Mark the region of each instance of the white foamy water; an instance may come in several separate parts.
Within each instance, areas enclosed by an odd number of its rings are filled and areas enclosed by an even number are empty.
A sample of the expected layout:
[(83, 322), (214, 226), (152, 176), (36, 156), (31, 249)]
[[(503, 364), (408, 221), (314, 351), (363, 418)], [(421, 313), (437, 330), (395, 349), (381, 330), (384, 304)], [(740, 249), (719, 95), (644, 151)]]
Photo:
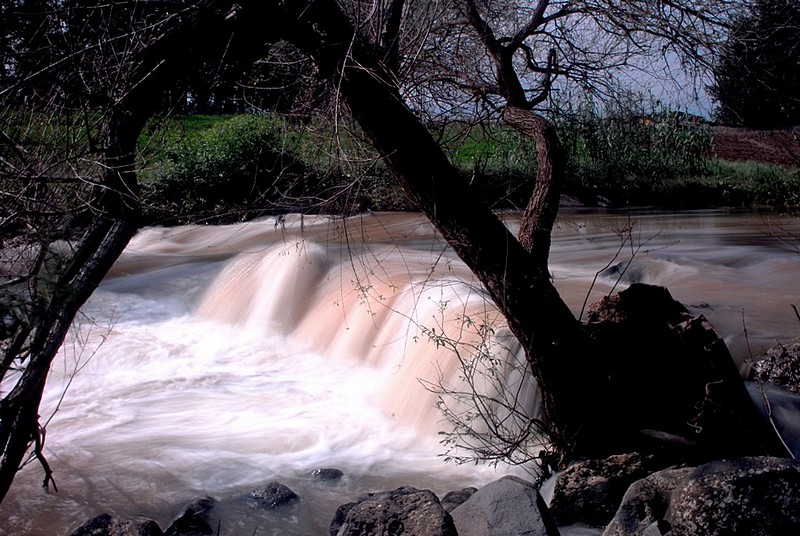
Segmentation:
[[(0, 534), (68, 534), (85, 520), (103, 512), (152, 517), (165, 528), (185, 502), (209, 494), (221, 500), (220, 525), (222, 534), (325, 534), (336, 507), (363, 492), (409, 485), (441, 492), (491, 481), (506, 470), (443, 463), (437, 433), (442, 427), (433, 396), (418, 379), (458, 383), (458, 361), (451, 350), (430, 340), (456, 341), (465, 353), (480, 342), (474, 327), (486, 322), (495, 326), (497, 343), (515, 351), (515, 343), (469, 273), (417, 214), (379, 214), (345, 220), (294, 217), (232, 226), (142, 230), (85, 308), (50, 375), (41, 413), (48, 420), (47, 452), (60, 492), (47, 494), (40, 489), (41, 471), (34, 463), (23, 469), (0, 510)], [(615, 260), (619, 242), (615, 229), (631, 224), (625, 215), (572, 213), (563, 216), (554, 237), (551, 268), (558, 288), (577, 313), (597, 272), (609, 264), (618, 268), (597, 278), (591, 299), (635, 281), (666, 285), (678, 299), (710, 318), (729, 342), (739, 361), (745, 361), (744, 317), (752, 347), (759, 348), (795, 335), (798, 324), (790, 305), (800, 303), (800, 257), (792, 242), (800, 233), (796, 220), (710, 213), (634, 217), (635, 256), (627, 245)], [(304, 498), (298, 506), (269, 515), (258, 515), (236, 499), (273, 479), (288, 484)], [(339, 483), (317, 483), (307, 473), (318, 467), (337, 467), (347, 474)]]

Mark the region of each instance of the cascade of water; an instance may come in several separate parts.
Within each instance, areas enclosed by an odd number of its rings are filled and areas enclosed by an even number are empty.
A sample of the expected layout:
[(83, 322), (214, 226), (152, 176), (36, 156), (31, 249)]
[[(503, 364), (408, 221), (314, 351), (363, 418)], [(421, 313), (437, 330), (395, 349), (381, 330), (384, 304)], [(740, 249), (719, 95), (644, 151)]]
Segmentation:
[[(519, 377), (519, 369), (502, 370), (521, 357), (515, 342), (468, 272), (418, 214), (380, 214), (346, 220), (293, 216), (232, 226), (142, 230), (83, 311), (52, 370), (41, 410), (48, 429), (47, 452), (60, 493), (43, 494), (38, 466), (30, 464), (20, 474), (0, 510), (0, 534), (64, 534), (99, 512), (149, 515), (165, 526), (184, 502), (205, 494), (231, 498), (277, 477), (307, 498), (302, 511), (291, 514), (305, 522), (278, 519), (270, 530), (296, 535), (325, 534), (334, 509), (364, 491), (410, 484), (440, 492), (497, 478), (491, 468), (442, 464), (435, 432), (444, 426), (434, 406), (437, 396), (420, 383), (420, 378), (460, 389), (465, 379), (458, 360), (475, 352), (506, 356), (470, 380), (483, 390), (489, 377), (502, 377), (507, 391), (533, 410), (534, 389)], [(629, 278), (667, 285), (675, 298), (706, 315), (727, 338), (739, 360), (748, 358), (741, 327), (745, 316), (752, 350), (796, 335), (796, 320), (789, 304), (800, 304), (800, 257), (787, 241), (765, 233), (761, 217), (720, 214), (643, 215), (619, 258), (620, 229), (632, 224), (628, 215), (575, 213), (562, 218), (554, 236), (550, 267), (557, 287), (575, 312), (579, 311), (597, 271), (635, 256)], [(339, 466), (349, 477), (334, 487), (319, 487), (301, 476), (318, 466)], [(595, 280), (591, 299), (628, 284), (606, 271)], [(799, 222), (790, 218), (777, 222), (788, 238), (800, 236)], [(253, 529), (238, 525), (222, 532), (250, 534)], [(248, 514), (237, 511), (227, 515), (237, 519)]]

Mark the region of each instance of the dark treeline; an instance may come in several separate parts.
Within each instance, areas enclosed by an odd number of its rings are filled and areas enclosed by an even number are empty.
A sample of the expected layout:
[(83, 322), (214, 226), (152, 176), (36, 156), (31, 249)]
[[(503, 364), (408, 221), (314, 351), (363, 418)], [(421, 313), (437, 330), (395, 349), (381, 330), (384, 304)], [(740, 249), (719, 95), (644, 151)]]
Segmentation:
[[(52, 67), (75, 62), (78, 71), (85, 68), (86, 54), (113, 35), (120, 55), (124, 55), (131, 39), (136, 39), (135, 33), (141, 31), (141, 21), (161, 22), (168, 17), (186, 17), (187, 2), (155, 1), (142, 1), (99, 3), (89, 0), (11, 0), (0, 4), (0, 89), (13, 89), (17, 100), (22, 104), (42, 99), (53, 99), (53, 87), (59, 87), (59, 96), (67, 100), (72, 95), (84, 95), (91, 84), (81, 84), (82, 72), (65, 84), (63, 69)], [(211, 58), (203, 58), (198, 67), (163, 91), (161, 113), (192, 114), (236, 114), (266, 110), (283, 113), (295, 113), (319, 105), (324, 93), (309, 59), (285, 42), (265, 45), (258, 55), (264, 59), (255, 62), (243, 60), (236, 48), (247, 44), (236, 42), (235, 35), (226, 49), (218, 52)], [(99, 98), (106, 93), (93, 88)], [(130, 21), (139, 21), (136, 30)], [(79, 55), (83, 66), (77, 66)]]

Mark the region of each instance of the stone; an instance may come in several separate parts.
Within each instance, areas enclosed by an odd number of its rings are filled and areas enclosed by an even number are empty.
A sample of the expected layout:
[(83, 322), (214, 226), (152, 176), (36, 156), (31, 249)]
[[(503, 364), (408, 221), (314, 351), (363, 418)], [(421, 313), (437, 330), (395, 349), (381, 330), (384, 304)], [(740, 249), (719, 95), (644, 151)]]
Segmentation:
[(652, 534), (656, 534), (654, 530), (668, 529), (669, 523), (664, 519), (669, 508), (671, 493), (696, 469), (690, 467), (686, 468), (665, 469), (652, 474), (632, 484), (627, 490), (615, 515), (603, 532), (603, 536), (619, 536), (642, 535), (648, 530)]
[(785, 452), (771, 428), (764, 422), (751, 400), (738, 368), (725, 344), (705, 317), (701, 315), (693, 316), (662, 287), (635, 283), (616, 295), (605, 297), (590, 308), (584, 328), (595, 344), (603, 378), (607, 378), (607, 389), (597, 404), (601, 404), (608, 421), (603, 423), (604, 435), (583, 450), (594, 456), (635, 451), (670, 455), (673, 463), (692, 459), (696, 463), (722, 457), (733, 457), (768, 453), (781, 456)]
[(410, 487), (402, 487), (395, 490), (362, 495), (354, 502), (343, 505), (338, 509), (330, 527), (331, 536), (392, 536), (396, 535), (411, 536), (458, 536), (451, 516), (444, 510), (435, 494), (427, 490), (420, 490)]
[(318, 468), (311, 471), (310, 475), (313, 479), (321, 481), (334, 481), (339, 480), (345, 475), (341, 470), (334, 468)]
[(778, 344), (769, 349), (766, 353), (755, 361), (752, 366), (752, 378), (769, 382), (791, 391), (796, 394), (800, 394), (800, 337), (783, 344)]
[(165, 536), (202, 536), (215, 533), (211, 525), (211, 514), (217, 502), (211, 497), (204, 497), (194, 501), (184, 508), (181, 513), (171, 524), (165, 532)]
[(441, 504), (444, 509), (449, 512), (462, 504), (472, 496), (477, 490), (477, 488), (471, 487), (461, 489), (449, 492), (441, 499)]
[(600, 460), (589, 460), (578, 462), (566, 468), (556, 479), (552, 498), (548, 506), (558, 526), (570, 525), (578, 523), (595, 527), (605, 527), (614, 516), (626, 491), (632, 483), (645, 477), (652, 472), (652, 457), (633, 453), (614, 456)]
[(644, 534), (686, 536), (720, 536), (734, 534), (746, 534), (750, 536), (763, 536), (783, 534), (800, 534), (800, 462), (785, 458), (763, 457), (747, 457), (728, 460), (713, 461), (695, 468), (671, 469), (655, 473), (631, 486), (613, 520), (605, 529), (603, 536), (631, 536)]
[(294, 502), (299, 500), (299, 496), (292, 490), (286, 486), (276, 481), (272, 481), (265, 486), (249, 493), (247, 498), (250, 505), (257, 508), (270, 509), (274, 509)]
[(790, 459), (767, 457), (752, 457), (732, 460), (714, 461), (697, 468), (673, 491), (667, 516), (674, 534), (693, 536), (719, 536), (733, 534), (747, 534), (751, 536), (771, 536), (781, 534), (800, 534), (800, 463)]
[(163, 536), (163, 533), (155, 521), (142, 517), (116, 517), (105, 513), (89, 520), (71, 533), (71, 536)]
[(481, 488), (466, 501), (451, 512), (459, 536), (554, 536), (559, 534), (545, 503), (538, 491), (531, 483), (514, 476), (506, 476)]

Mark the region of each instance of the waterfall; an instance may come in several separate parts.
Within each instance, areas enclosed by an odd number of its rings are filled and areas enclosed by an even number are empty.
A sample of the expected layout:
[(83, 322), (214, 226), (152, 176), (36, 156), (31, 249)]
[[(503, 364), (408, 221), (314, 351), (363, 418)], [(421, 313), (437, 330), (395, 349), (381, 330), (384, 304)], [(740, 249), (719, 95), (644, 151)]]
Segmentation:
[[(104, 512), (150, 516), (165, 528), (184, 503), (209, 494), (221, 500), (224, 519), (245, 523), (223, 525), (222, 534), (276, 533), (301, 536), (324, 535), (336, 507), (363, 492), (409, 485), (444, 492), (493, 480), (510, 469), (444, 463), (439, 431), (448, 430), (437, 404), (436, 386), (506, 395), (535, 415), (537, 397), (516, 341), (469, 271), (420, 214), (371, 214), (345, 219), (293, 215), (234, 225), (143, 229), (133, 240), (78, 318), (52, 367), (40, 412), (47, 429), (46, 453), (60, 492), (42, 492), (40, 468), (33, 462), (21, 471), (0, 509), (0, 535), (67, 534), (91, 516)], [(762, 216), (717, 212), (635, 215), (578, 211), (561, 216), (553, 235), (550, 267), (556, 287), (573, 310), (627, 284), (614, 275), (631, 261), (626, 278), (664, 285), (694, 313), (703, 313), (724, 336), (740, 362), (777, 341), (795, 337), (798, 325), (790, 304), (800, 304), (800, 258), (794, 245), (800, 233), (798, 218), (776, 218), (767, 224)], [(276, 478), (303, 496), (299, 509), (275, 518), (259, 518), (235, 501), (241, 495)], [(335, 484), (321, 484), (308, 479), (309, 470), (323, 466), (341, 468), (347, 477)], [(634, 227), (630, 240), (621, 250), (619, 229)], [(513, 411), (499, 406), (497, 413), (512, 423)], [(465, 369), (476, 353), (482, 365)]]

